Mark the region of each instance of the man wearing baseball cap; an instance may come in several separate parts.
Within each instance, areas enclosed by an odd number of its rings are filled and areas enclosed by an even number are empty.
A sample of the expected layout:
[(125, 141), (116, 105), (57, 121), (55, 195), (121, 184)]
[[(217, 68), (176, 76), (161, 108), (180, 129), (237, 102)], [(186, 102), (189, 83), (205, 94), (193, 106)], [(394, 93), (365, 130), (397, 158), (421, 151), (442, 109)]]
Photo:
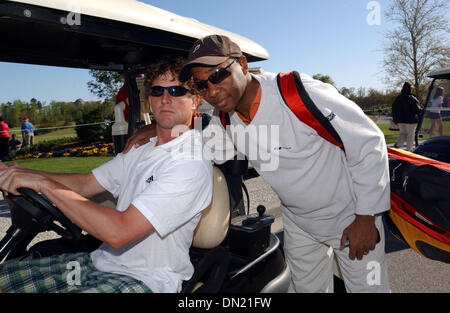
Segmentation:
[[(305, 74), (300, 74), (301, 80), (309, 96), (324, 116), (327, 116), (344, 143), (345, 151), (319, 136), (317, 132), (299, 120), (284, 102), (274, 73), (250, 74), (246, 58), (238, 45), (225, 36), (213, 35), (198, 39), (190, 50), (188, 59), (180, 73), (179, 81), (185, 81), (192, 76), (196, 87), (206, 101), (216, 108), (208, 128), (215, 127), (215, 143), (225, 141), (235, 146), (238, 152), (246, 155), (254, 168), (279, 196), (283, 218), (285, 255), (292, 274), (290, 292), (333, 292), (333, 257), (336, 256), (348, 292), (390, 292), (384, 250), (384, 233), (380, 214), (390, 209), (390, 195), (387, 152), (383, 133), (363, 112), (356, 104), (343, 96), (332, 86), (313, 79)], [(150, 126), (140, 130), (130, 138), (125, 151), (133, 145), (146, 143), (151, 130)], [(266, 159), (261, 156), (268, 155), (277, 159), (277, 167), (268, 169)], [(230, 127), (224, 128), (219, 115), (220, 111), (228, 113)], [(243, 143), (238, 140), (248, 129), (249, 140)], [(274, 133), (267, 131), (267, 127), (276, 127), (278, 131)], [(252, 159), (251, 151), (256, 151), (258, 157)], [(217, 144), (216, 149), (224, 145)], [(214, 160), (219, 163), (225, 160)]]
[(33, 145), (34, 143), (34, 127), (32, 123), (30, 122), (28, 117), (24, 117), (23, 122), (21, 126), (22, 137), (23, 141), (23, 146)]
[(192, 76), (191, 69), (196, 66), (205, 67), (214, 67), (224, 62), (230, 58), (239, 58), (243, 56), (243, 53), (238, 45), (224, 36), (213, 35), (199, 39), (190, 50), (189, 57), (179, 75), (180, 80), (187, 81)]

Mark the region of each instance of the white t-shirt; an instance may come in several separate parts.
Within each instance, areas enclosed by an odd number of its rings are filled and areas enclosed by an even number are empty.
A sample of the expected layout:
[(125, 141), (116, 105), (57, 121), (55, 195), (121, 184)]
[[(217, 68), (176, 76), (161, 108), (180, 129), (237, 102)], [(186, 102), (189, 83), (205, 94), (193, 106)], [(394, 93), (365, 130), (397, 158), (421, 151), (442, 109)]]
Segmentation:
[[(246, 126), (235, 112), (230, 113), (230, 128), (226, 134), (216, 111), (209, 125), (204, 132), (205, 149), (208, 157), (220, 163), (235, 156), (234, 147), (243, 155), (247, 156), (252, 165), (260, 175), (274, 190), (281, 200), (281, 210), (303, 230), (313, 235), (328, 236), (339, 234), (354, 220), (356, 214), (366, 215), (379, 213), (390, 209), (390, 191), (387, 151), (383, 133), (363, 112), (356, 104), (343, 96), (332, 86), (313, 79), (307, 75), (301, 73), (301, 78), (307, 92), (324, 116), (328, 117), (344, 143), (345, 153), (338, 147), (319, 136), (316, 131), (299, 120), (284, 102), (279, 92), (274, 72), (253, 76), (260, 82), (262, 91), (260, 104), (256, 114), (250, 124)], [(232, 127), (242, 129), (234, 132)]]
[(101, 185), (118, 199), (116, 210), (125, 211), (131, 203), (146, 217), (156, 230), (146, 236), (119, 249), (115, 249), (104, 243), (90, 255), (97, 270), (127, 275), (142, 281), (154, 292), (180, 292), (182, 280), (188, 280), (192, 275), (194, 270), (189, 258), (189, 249), (192, 243), (193, 233), (201, 215), (202, 210), (210, 204), (212, 193), (212, 163), (202, 157), (201, 139), (197, 131), (192, 130), (165, 144), (155, 147), (156, 137), (151, 139), (149, 143), (136, 149), (134, 147), (126, 154), (119, 154), (113, 159), (93, 170), (94, 176)]
[(440, 108), (442, 106), (443, 102), (443, 98), (444, 97), (440, 96), (439, 97), (431, 99), (431, 103), (429, 111), (435, 113), (440, 113), (440, 109), (430, 109), (433, 108)]

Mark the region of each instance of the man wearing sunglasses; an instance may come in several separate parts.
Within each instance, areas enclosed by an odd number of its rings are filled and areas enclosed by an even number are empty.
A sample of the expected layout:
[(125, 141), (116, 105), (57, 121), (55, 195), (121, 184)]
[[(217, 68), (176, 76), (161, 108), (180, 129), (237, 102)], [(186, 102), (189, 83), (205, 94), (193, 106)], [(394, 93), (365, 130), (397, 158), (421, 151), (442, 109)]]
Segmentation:
[[(104, 243), (92, 253), (65, 254), (51, 257), (18, 262), (11, 261), (0, 265), (0, 291), (5, 292), (180, 292), (182, 280), (188, 280), (194, 272), (189, 255), (189, 249), (193, 239), (193, 234), (203, 209), (209, 205), (212, 195), (212, 163), (195, 152), (201, 151), (201, 139), (196, 131), (190, 129), (193, 113), (199, 104), (201, 97), (193, 92), (192, 82), (182, 83), (178, 82), (178, 75), (184, 60), (180, 58), (166, 58), (150, 66), (147, 78), (150, 105), (156, 120), (156, 137), (151, 138), (149, 144), (133, 149), (125, 155), (121, 154), (87, 174), (56, 174), (24, 169), (16, 165), (10, 167), (0, 163), (0, 190), (17, 195), (18, 187), (27, 187), (44, 194), (73, 222)], [(110, 192), (118, 199), (116, 210), (91, 202), (86, 199), (106, 190)], [(78, 268), (78, 281), (72, 278), (74, 268)]]
[[(339, 94), (335, 88), (301, 73), (301, 78), (307, 92), (324, 116), (328, 116), (344, 143), (345, 152), (318, 135), (316, 131), (300, 121), (284, 103), (274, 72), (254, 75), (249, 72), (247, 61), (238, 45), (225, 36), (213, 35), (199, 39), (191, 48), (188, 60), (180, 73), (180, 81), (186, 81), (192, 77), (196, 87), (206, 101), (217, 108), (209, 126), (216, 129), (215, 140), (219, 143), (223, 140), (231, 144), (218, 144), (215, 148), (235, 146), (240, 153), (245, 154), (263, 179), (273, 188), (281, 200), (281, 209), (283, 217), (285, 255), (292, 274), (290, 292), (333, 292), (333, 257), (336, 256), (348, 292), (390, 292), (384, 250), (384, 234), (380, 214), (390, 208), (388, 165), (384, 135), (356, 104)], [(250, 159), (248, 151), (257, 150), (258, 156), (267, 154), (267, 147), (271, 147), (269, 153), (278, 159), (277, 169), (263, 170), (264, 158)], [(125, 152), (134, 144), (146, 143), (145, 134), (151, 133), (151, 127), (143, 128), (129, 140)], [(262, 142), (257, 138), (258, 130), (268, 126), (279, 128), (278, 137), (266, 131), (266, 141)], [(242, 133), (251, 128), (257, 131), (249, 132), (250, 139), (242, 145), (237, 139), (244, 137), (229, 133), (233, 130)], [(230, 126), (224, 129), (218, 111), (228, 112)], [(268, 143), (279, 143), (274, 148)], [(381, 241), (377, 245), (377, 236)], [(214, 160), (219, 163), (223, 160)]]

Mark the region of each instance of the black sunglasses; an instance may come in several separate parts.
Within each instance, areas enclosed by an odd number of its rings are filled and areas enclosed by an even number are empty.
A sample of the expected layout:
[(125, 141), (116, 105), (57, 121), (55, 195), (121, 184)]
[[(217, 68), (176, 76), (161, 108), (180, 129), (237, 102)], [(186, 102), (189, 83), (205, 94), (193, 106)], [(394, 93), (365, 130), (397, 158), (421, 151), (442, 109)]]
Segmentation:
[(225, 67), (221, 68), (217, 68), (208, 78), (207, 80), (203, 80), (194, 82), (195, 86), (198, 91), (202, 93), (206, 91), (208, 88), (208, 81), (212, 83), (213, 84), (218, 84), (224, 80), (232, 74), (227, 69), (238, 59), (234, 59), (230, 64)]
[(166, 89), (171, 97), (180, 97), (186, 95), (187, 92), (191, 92), (187, 88), (180, 86), (170, 86), (166, 87), (160, 86), (154, 86), (150, 87), (149, 92), (150, 96), (155, 97), (161, 97), (163, 94)]

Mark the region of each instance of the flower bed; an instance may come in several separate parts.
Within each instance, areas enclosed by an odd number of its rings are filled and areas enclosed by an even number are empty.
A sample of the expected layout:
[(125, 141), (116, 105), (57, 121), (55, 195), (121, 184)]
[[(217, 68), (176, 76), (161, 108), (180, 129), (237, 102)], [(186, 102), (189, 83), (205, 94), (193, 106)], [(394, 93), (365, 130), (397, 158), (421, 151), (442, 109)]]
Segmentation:
[(11, 160), (15, 160), (30, 159), (32, 158), (37, 159), (41, 158), (64, 157), (73, 157), (102, 156), (110, 156), (114, 155), (114, 147), (113, 143), (101, 143), (99, 144), (94, 144), (89, 146), (79, 147), (70, 147), (57, 150), (43, 151), (30, 152), (22, 155), (17, 155)]

